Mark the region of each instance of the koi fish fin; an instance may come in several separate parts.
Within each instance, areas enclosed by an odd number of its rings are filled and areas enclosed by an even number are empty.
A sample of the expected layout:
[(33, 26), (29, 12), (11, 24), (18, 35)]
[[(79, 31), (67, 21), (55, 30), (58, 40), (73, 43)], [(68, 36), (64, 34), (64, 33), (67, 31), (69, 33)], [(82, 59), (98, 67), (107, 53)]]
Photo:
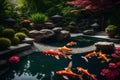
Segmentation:
[(91, 74), (91, 79), (93, 80), (97, 80), (97, 79), (95, 74)]
[(59, 59), (59, 56), (57, 55), (53, 57), (57, 58), (55, 59)]
[(101, 56), (97, 57), (99, 59), (102, 57), (99, 57)]
[(66, 76), (63, 76), (64, 79), (68, 80), (70, 79)]
[(72, 59), (71, 56), (73, 55), (68, 55), (67, 57), (68, 59)]
[(79, 75), (78, 79), (79, 78), (81, 80), (83, 80), (82, 75)]
[(68, 67), (64, 70), (68, 71), (71, 71), (72, 64), (72, 60), (70, 63), (69, 61)]
[(102, 60), (101, 63), (104, 63), (105, 61), (106, 60)]
[(88, 59), (86, 57), (82, 56), (80, 57), (83, 58), (87, 63), (88, 61)]

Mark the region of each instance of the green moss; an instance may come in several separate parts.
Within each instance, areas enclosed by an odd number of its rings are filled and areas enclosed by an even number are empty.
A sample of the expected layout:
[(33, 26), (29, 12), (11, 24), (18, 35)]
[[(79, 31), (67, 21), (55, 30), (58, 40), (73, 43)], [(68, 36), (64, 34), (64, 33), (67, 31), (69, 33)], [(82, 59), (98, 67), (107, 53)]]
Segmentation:
[(27, 36), (25, 33), (21, 32), (18, 32), (14, 35), (20, 39), (20, 41), (24, 40)]
[(11, 41), (7, 38), (0, 38), (0, 50), (2, 50), (6, 49), (11, 46)]
[(13, 38), (15, 33), (15, 30), (10, 28), (7, 28), (3, 30), (2, 33), (3, 37), (9, 38)]
[(12, 46), (13, 45), (18, 45), (20, 43), (20, 39), (16, 36), (12, 38), (10, 38)]
[(28, 34), (29, 30), (26, 28), (22, 28), (21, 27), (20, 32), (22, 32), (26, 34)]

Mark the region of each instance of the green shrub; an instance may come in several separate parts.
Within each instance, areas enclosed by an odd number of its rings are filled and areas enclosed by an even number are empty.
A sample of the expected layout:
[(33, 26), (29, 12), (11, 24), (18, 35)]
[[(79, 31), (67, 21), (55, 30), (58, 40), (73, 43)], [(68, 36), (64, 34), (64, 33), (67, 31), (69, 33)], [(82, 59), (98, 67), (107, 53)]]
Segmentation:
[(1, 24), (0, 26), (0, 38), (2, 36), (2, 32), (4, 28)]
[(48, 16), (44, 15), (46, 14), (40, 13), (33, 13), (35, 14), (31, 14), (31, 16), (29, 18), (32, 22), (36, 24), (45, 23), (47, 20), (48, 22)]
[(9, 38), (13, 38), (15, 33), (15, 30), (10, 28), (5, 28), (2, 32), (3, 37)]
[(21, 27), (20, 32), (22, 32), (26, 34), (28, 34), (29, 30), (26, 28), (22, 28)]
[(20, 39), (16, 36), (12, 38), (10, 38), (12, 46), (13, 45), (18, 45), (20, 43)]
[(0, 38), (0, 50), (2, 50), (6, 49), (11, 46), (11, 41), (7, 38)]
[(117, 26), (113, 25), (108, 25), (105, 29), (106, 33), (108, 31), (117, 31)]
[(27, 36), (25, 33), (21, 32), (18, 32), (14, 35), (17, 36), (20, 40), (20, 41), (24, 40)]

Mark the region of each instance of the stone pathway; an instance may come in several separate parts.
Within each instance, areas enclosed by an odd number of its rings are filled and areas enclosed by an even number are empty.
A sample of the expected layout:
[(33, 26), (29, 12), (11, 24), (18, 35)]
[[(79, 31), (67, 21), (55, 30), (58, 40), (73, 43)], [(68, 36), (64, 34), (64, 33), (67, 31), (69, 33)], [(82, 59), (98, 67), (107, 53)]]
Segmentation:
[[(105, 32), (100, 32), (94, 35), (85, 35), (81, 33), (75, 34), (71, 34), (72, 37), (79, 36), (84, 36), (98, 38), (107, 39), (111, 41), (120, 41), (119, 39), (114, 39), (108, 38), (108, 37)], [(93, 45), (82, 48), (72, 48), (73, 52), (72, 50), (71, 54), (75, 54), (88, 52), (96, 50), (96, 48), (94, 44)], [(52, 49), (56, 51), (57, 51), (57, 49), (58, 47), (48, 45), (40, 43), (33, 43), (36, 48), (40, 51), (47, 49)], [(120, 44), (115, 43), (115, 47), (120, 47)]]
[[(92, 46), (88, 46), (83, 48), (72, 48), (72, 52), (69, 53), (71, 54), (76, 54), (81, 53), (88, 52), (92, 51), (96, 49), (94, 45), (90, 45)], [(52, 49), (56, 51), (59, 51), (57, 49), (58, 47), (47, 45), (40, 43), (33, 43), (34, 45), (40, 52), (46, 49)], [(36, 51), (37, 51), (37, 50), (36, 49)]]

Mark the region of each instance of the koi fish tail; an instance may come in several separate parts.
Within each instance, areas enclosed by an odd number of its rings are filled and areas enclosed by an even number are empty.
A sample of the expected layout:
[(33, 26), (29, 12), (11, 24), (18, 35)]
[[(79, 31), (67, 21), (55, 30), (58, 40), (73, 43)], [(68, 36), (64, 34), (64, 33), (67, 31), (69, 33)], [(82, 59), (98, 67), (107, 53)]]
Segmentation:
[(81, 80), (83, 80), (82, 76), (80, 75), (77, 77)]
[(108, 62), (112, 59), (107, 59), (107, 63)]
[(93, 74), (90, 76), (92, 80), (96, 80), (98, 79), (94, 76), (97, 76)]
[(88, 59), (86, 57), (82, 56), (80, 57), (83, 58), (87, 63), (88, 61)]
[(70, 57), (73, 55), (67, 55), (68, 60), (69, 59), (73, 59)]

